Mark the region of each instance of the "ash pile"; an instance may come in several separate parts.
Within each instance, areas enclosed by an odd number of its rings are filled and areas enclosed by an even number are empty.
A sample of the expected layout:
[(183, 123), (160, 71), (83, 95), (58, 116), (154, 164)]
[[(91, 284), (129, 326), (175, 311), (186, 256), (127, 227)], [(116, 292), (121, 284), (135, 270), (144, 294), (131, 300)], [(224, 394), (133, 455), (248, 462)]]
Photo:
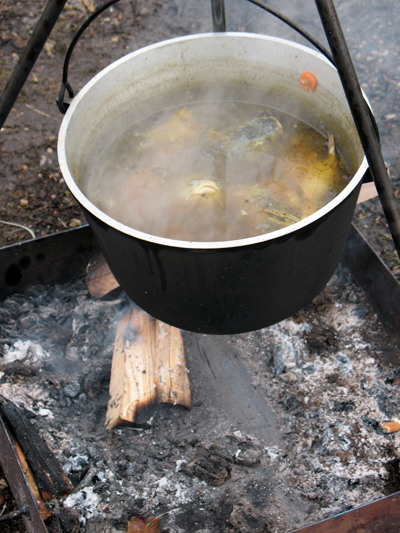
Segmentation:
[[(106, 301), (93, 298), (82, 280), (70, 284), (51, 287), (38, 286), (7, 298), (0, 307), (1, 326), (0, 395), (19, 406), (56, 457), (74, 488), (69, 494), (47, 502), (52, 517), (45, 522), (49, 531), (99, 533), (123, 533), (132, 517), (157, 517), (158, 531), (174, 533), (256, 532), (285, 533), (400, 491), (400, 433), (386, 433), (381, 425), (400, 416), (400, 369), (398, 348), (374, 313), (364, 292), (354, 284), (348, 271), (341, 265), (326, 288), (311, 304), (296, 315), (269, 328), (245, 334), (218, 337), (182, 332), (191, 391), (191, 408), (161, 403), (140, 411), (135, 422), (106, 429), (106, 418), (115, 335), (121, 316), (131, 304), (123, 294)], [(0, 472), (1, 513), (14, 510), (4, 474)], [(3, 526), (5, 532), (24, 531), (16, 520)]]

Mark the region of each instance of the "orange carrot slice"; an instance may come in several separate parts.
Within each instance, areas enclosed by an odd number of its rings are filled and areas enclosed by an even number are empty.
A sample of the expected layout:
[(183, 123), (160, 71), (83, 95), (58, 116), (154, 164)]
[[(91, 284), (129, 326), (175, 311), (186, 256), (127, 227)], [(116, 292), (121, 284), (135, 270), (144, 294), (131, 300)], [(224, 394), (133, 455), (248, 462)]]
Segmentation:
[(316, 78), (312, 73), (308, 72), (305, 72), (301, 74), (300, 79), (300, 87), (304, 90), (310, 90), (313, 92), (317, 89), (318, 82)]

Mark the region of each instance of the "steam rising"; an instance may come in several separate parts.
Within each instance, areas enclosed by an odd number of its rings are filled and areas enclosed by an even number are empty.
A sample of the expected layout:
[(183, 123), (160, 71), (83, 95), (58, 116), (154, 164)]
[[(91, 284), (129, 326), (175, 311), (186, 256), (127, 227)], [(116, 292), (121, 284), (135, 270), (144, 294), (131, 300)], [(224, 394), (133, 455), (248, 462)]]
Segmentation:
[[(343, 163), (335, 157), (330, 161), (325, 137), (293, 116), (265, 105), (265, 95), (219, 88), (212, 91), (188, 91), (156, 105), (156, 110), (141, 119), (130, 122), (125, 116), (114, 123), (102, 138), (108, 140), (101, 150), (92, 152), (86, 174), (81, 180), (83, 192), (97, 207), (116, 220), (139, 231), (173, 239), (193, 241), (221, 241), (239, 239), (274, 231), (308, 216), (333, 198), (346, 184), (344, 177), (348, 172)], [(310, 182), (303, 183), (306, 174)], [(301, 145), (302, 155), (297, 149)]]

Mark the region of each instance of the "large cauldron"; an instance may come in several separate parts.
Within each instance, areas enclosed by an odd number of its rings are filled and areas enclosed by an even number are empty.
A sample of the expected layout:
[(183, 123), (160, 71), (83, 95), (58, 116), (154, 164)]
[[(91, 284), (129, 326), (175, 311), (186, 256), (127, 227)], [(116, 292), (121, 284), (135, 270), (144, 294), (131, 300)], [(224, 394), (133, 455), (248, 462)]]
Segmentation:
[[(327, 283), (337, 266), (345, 243), (360, 187), (367, 165), (336, 70), (322, 55), (308, 48), (278, 38), (240, 33), (199, 34), (175, 39), (150, 46), (128, 55), (108, 67), (91, 80), (73, 100), (61, 125), (58, 147), (60, 166), (67, 185), (84, 210), (88, 221), (99, 241), (109, 266), (121, 286), (136, 304), (160, 320), (186, 330), (215, 334), (231, 334), (254, 330), (273, 324), (295, 313), (312, 300)], [(266, 92), (277, 105), (284, 99), (292, 112), (298, 115), (320, 117), (334, 133), (336, 141), (353, 168), (354, 176), (344, 190), (326, 206), (307, 218), (289, 227), (262, 236), (234, 241), (196, 243), (171, 240), (142, 233), (111, 219), (92, 204), (79, 189), (80, 178), (87, 164), (88, 148), (101, 141), (101, 130), (112, 121), (133, 109), (145, 110), (148, 99), (200, 84), (209, 85), (234, 86)], [(304, 71), (311, 71), (319, 81), (315, 92), (300, 89), (299, 78)]]

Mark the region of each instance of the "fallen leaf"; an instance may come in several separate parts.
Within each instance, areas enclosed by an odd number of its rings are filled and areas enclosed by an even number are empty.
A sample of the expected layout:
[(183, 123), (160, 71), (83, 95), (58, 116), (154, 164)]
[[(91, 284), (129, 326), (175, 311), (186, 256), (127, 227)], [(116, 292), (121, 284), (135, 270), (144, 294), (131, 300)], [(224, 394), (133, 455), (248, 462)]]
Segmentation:
[(137, 517), (132, 517), (128, 524), (127, 533), (161, 533), (160, 526), (160, 520), (156, 518), (151, 516), (144, 521)]

